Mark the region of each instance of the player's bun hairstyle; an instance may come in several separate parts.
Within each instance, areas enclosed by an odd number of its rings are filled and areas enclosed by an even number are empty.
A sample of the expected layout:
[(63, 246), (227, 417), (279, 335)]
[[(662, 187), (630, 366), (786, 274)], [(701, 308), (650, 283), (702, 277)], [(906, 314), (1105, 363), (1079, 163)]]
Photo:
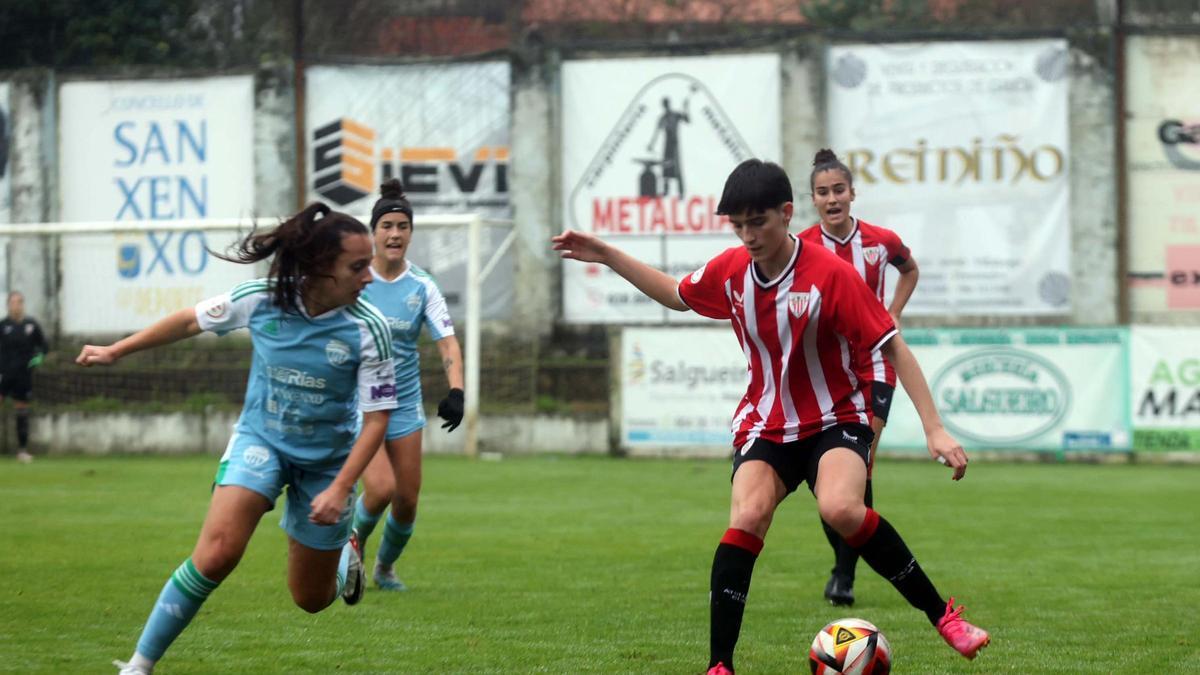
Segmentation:
[(792, 186), (786, 172), (777, 164), (756, 159), (750, 159), (744, 161), (735, 168), (727, 179), (715, 214), (725, 216), (759, 212), (778, 207), (793, 200)]
[(831, 149), (820, 149), (815, 155), (813, 161), (813, 169), (810, 175), (810, 191), (815, 183), (815, 176), (819, 173), (824, 171), (835, 170), (841, 171), (844, 175), (849, 185), (853, 188), (853, 176), (850, 170), (837, 156)]
[(272, 258), (268, 278), (271, 282), (274, 304), (289, 313), (302, 314), (299, 301), (307, 280), (317, 277), (331, 277), (329, 270), (342, 251), (341, 238), (347, 234), (368, 234), (368, 229), (359, 221), (350, 215), (332, 210), (324, 203), (314, 202), (273, 229), (265, 232), (252, 231), (238, 243), (230, 255), (215, 254), (219, 258), (233, 262), (247, 264)]
[(413, 218), (413, 211), (411, 205), (403, 191), (403, 187), (399, 179), (391, 178), (380, 185), (380, 199), (373, 205), (370, 223), (370, 228), (373, 233), (379, 220), (385, 214), (395, 212), (405, 213), (408, 217), (411, 225)]

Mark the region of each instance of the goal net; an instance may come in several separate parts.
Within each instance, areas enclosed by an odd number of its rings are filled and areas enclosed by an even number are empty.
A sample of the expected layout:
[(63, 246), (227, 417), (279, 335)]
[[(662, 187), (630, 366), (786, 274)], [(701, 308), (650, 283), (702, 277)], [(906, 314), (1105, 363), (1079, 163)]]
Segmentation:
[[(244, 334), (219, 340), (200, 338), (140, 354), (109, 369), (81, 370), (70, 365), (81, 344), (113, 340), (147, 326), (168, 313), (226, 291), (242, 281), (266, 275), (267, 263), (240, 266), (212, 255), (225, 252), (254, 228), (269, 229), (281, 222), (276, 218), (217, 220), (80, 222), (7, 225), (0, 229), (0, 274), (5, 291), (19, 291), (26, 297), (26, 313), (40, 324), (55, 348), (51, 360), (35, 374), (36, 397), (40, 406), (88, 411), (192, 411), (212, 406), (238, 407), (242, 401), (250, 357), (250, 342)], [(504, 322), (510, 317), (513, 303), (512, 223), (471, 214), (421, 215), (407, 257), (434, 277), (447, 300), (464, 353), (466, 406), (464, 450), (471, 455), (477, 450), (481, 396), (504, 396), (503, 382), (482, 383), (482, 328), (484, 321)], [(427, 408), (435, 407), (447, 385), (434, 344), (422, 337), (422, 377)], [(529, 391), (529, 382), (517, 386)]]

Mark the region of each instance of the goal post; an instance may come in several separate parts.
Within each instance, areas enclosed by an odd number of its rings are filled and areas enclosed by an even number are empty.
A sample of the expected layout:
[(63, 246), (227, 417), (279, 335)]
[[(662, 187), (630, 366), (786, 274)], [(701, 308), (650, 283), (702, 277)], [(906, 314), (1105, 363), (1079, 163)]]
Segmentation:
[[(110, 277), (134, 275), (133, 266), (166, 268), (192, 265), (203, 269), (204, 262), (197, 262), (198, 249), (214, 238), (229, 243), (253, 229), (272, 229), (282, 221), (276, 217), (251, 218), (205, 219), (162, 221), (109, 221), (0, 224), (0, 242), (5, 252), (4, 290), (13, 290), (17, 279), (37, 277), (46, 280), (42, 294), (55, 315), (37, 317), (46, 326), (57, 326), (60, 334), (71, 337), (129, 333), (129, 328), (105, 328), (102, 322), (94, 328), (81, 328), (75, 318), (63, 316), (73, 307), (95, 305), (95, 300), (65, 297), (81, 285), (64, 282), (62, 266), (82, 259), (98, 268), (106, 267)], [(464, 453), (476, 457), (479, 445), (481, 352), (483, 303), (482, 296), (483, 285), (517, 238), (512, 220), (486, 217), (478, 213), (421, 215), (415, 220), (419, 229), (465, 228), (465, 274), (463, 329), (465, 411), (463, 422), (465, 428)], [(489, 252), (482, 251), (484, 227), (507, 227), (506, 236)], [(142, 260), (125, 260), (122, 241), (149, 241)], [(49, 274), (14, 274), (14, 268), (33, 263), (48, 267)], [(149, 303), (156, 309), (183, 298), (183, 294), (167, 293)], [(214, 295), (233, 286), (228, 283), (206, 290)], [(262, 275), (266, 267), (257, 265), (254, 276)], [(199, 232), (207, 235), (186, 241), (191, 234)], [(105, 241), (104, 235), (112, 235), (113, 239)], [(370, 217), (360, 217), (367, 224)]]

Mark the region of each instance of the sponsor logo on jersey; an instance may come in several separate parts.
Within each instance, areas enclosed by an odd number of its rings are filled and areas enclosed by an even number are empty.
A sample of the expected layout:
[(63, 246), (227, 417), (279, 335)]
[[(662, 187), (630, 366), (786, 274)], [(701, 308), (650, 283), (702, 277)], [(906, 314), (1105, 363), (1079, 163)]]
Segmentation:
[(1054, 429), (1064, 418), (1071, 405), (1071, 389), (1066, 375), (1050, 361), (1034, 353), (1014, 348), (989, 348), (969, 353), (951, 361), (933, 377), (932, 388), (935, 400), (948, 428), (959, 436), (984, 444), (1010, 445), (1029, 441)]
[(810, 297), (810, 292), (790, 292), (788, 295), (788, 308), (793, 317), (800, 318), (806, 314), (809, 305)]
[(247, 466), (252, 467), (258, 467), (264, 465), (269, 460), (270, 456), (269, 450), (265, 447), (256, 445), (247, 447), (243, 453), (243, 459)]
[(393, 332), (403, 332), (408, 330), (411, 325), (410, 321), (388, 316), (387, 320), (389, 327)]
[(374, 401), (393, 398), (395, 397), (396, 391), (394, 384), (390, 383), (386, 383), (381, 385), (372, 385), (370, 389), (370, 398)]
[(349, 346), (341, 341), (334, 339), (329, 342), (325, 347), (325, 354), (328, 362), (332, 365), (337, 366), (345, 364), (349, 359), (351, 355), (351, 351)]
[(228, 308), (226, 303), (222, 301), (210, 306), (205, 312), (206, 315), (213, 319), (221, 319), (226, 313)]
[(289, 367), (273, 366), (267, 366), (266, 369), (268, 375), (271, 379), (284, 384), (313, 389), (323, 389), (327, 386), (325, 378), (316, 377), (304, 371)]

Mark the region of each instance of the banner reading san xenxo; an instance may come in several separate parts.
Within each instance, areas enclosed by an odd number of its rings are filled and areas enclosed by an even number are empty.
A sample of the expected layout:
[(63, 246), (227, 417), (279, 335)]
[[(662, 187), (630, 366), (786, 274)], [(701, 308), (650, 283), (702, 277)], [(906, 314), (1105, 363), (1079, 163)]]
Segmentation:
[(1066, 40), (1049, 40), (924, 43), (830, 47), (827, 58), (828, 98), (827, 120), (832, 147), (852, 170), (857, 197), (851, 211), (863, 219), (896, 230), (911, 249), (921, 268), (921, 281), (905, 311), (923, 315), (1000, 314), (1067, 314), (1070, 308), (1070, 250), (1068, 120), (1069, 55)]
[[(59, 94), (59, 208), (63, 221), (117, 221), (251, 218), (254, 213), (254, 97), (252, 76), (140, 81), (85, 81), (62, 84)], [(238, 238), (235, 231), (216, 233), (196, 230), (72, 235), (62, 237), (61, 329), (70, 334), (120, 333), (141, 329), (168, 312), (186, 307), (262, 273), (260, 268), (221, 261), (208, 253), (224, 251)]]
[[(780, 60), (774, 53), (724, 56), (566, 61), (562, 67), (562, 189), (563, 227), (595, 233), (642, 260), (677, 277), (692, 272), (722, 250), (738, 244), (726, 218), (714, 215), (726, 177), (739, 162), (752, 157), (778, 161), (780, 154)], [(564, 320), (577, 323), (688, 322), (703, 320), (694, 314), (673, 312), (645, 299), (607, 267), (570, 262), (563, 266)]]
[(1200, 311), (1200, 86), (1200, 36), (1130, 36), (1126, 50), (1126, 141), (1129, 196), (1129, 283), (1131, 308), (1147, 321), (1145, 313)]
[[(975, 329), (905, 330), (904, 337), (921, 365), (946, 428), (968, 449), (1057, 451), (1062, 450), (1119, 451), (1131, 448), (1131, 425), (1129, 412), (1128, 333), (1126, 329), (1075, 329), (1034, 328), (1018, 330)], [(926, 445), (921, 423), (902, 386), (898, 386), (882, 441), (884, 451), (909, 450), (924, 453)]]
[[(309, 199), (324, 201), (340, 211), (367, 216), (384, 180), (399, 178), (414, 209), (415, 232), (407, 258), (433, 275), (454, 317), (461, 320), (465, 307), (466, 271), (466, 228), (421, 229), (421, 215), (477, 213), (492, 218), (511, 218), (508, 178), (510, 138), (510, 68), (508, 62), (486, 62), (381, 66), (319, 66), (306, 69), (307, 190)], [(510, 315), (513, 298), (513, 258), (511, 249), (484, 284), (482, 308), (484, 318), (504, 318)], [(481, 265), (508, 235), (509, 227), (484, 227)]]

